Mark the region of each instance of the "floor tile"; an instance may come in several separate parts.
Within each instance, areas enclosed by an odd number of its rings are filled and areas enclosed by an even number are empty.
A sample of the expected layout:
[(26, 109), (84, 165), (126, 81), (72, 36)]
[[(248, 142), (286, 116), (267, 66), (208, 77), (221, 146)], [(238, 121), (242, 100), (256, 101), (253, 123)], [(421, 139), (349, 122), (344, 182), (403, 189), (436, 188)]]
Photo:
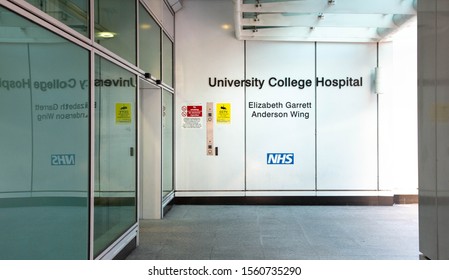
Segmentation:
[(419, 258), (418, 245), (418, 205), (406, 205), (384, 206), (276, 206), (200, 205), (176, 205), (168, 212), (163, 220), (141, 220), (140, 225), (140, 245), (128, 256), (128, 260), (155, 260), (209, 259), (222, 260), (250, 259), (257, 260), (301, 260), (305, 259), (316, 260), (322, 259), (353, 260), (363, 259), (370, 260), (411, 260)]

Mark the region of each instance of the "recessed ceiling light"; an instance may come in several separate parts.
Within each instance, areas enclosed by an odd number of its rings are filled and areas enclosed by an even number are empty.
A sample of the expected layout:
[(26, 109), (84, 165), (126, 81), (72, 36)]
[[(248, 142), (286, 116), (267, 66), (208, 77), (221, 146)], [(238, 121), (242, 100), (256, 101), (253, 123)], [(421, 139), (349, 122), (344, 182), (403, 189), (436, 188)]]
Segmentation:
[(144, 23), (140, 25), (140, 28), (146, 30), (151, 28), (151, 25), (147, 23)]
[(99, 32), (95, 35), (97, 35), (97, 37), (104, 38), (112, 38), (116, 36), (116, 33), (110, 32), (106, 32), (106, 31), (104, 32)]
[(223, 24), (221, 27), (222, 29), (227, 30), (231, 29), (231, 25), (227, 24)]

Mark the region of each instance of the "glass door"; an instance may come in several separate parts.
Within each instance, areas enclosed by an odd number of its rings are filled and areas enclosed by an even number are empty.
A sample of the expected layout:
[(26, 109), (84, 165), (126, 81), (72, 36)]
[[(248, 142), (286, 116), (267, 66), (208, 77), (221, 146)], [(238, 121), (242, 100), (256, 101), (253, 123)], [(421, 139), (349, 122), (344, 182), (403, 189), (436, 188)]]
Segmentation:
[(0, 191), (0, 260), (27, 260), (88, 259), (89, 221), (89, 89), (88, 85), (89, 73), (89, 55), (88, 51), (5, 8), (0, 7)]
[(95, 61), (96, 69), (95, 77), (96, 95), (95, 110), (96, 114), (95, 133), (96, 131), (95, 178), (94, 229), (94, 257), (98, 255), (137, 222), (136, 199), (136, 81), (136, 75), (104, 59), (97, 56)]

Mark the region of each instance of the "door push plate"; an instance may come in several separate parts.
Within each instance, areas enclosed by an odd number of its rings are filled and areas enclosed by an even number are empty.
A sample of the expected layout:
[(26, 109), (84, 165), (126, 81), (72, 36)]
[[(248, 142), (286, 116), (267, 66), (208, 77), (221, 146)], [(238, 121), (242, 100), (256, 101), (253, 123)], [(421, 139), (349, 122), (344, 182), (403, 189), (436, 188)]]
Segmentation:
[(207, 150), (207, 154), (208, 156), (212, 156), (214, 155), (214, 151), (213, 124), (213, 102), (207, 102), (206, 109), (206, 136)]

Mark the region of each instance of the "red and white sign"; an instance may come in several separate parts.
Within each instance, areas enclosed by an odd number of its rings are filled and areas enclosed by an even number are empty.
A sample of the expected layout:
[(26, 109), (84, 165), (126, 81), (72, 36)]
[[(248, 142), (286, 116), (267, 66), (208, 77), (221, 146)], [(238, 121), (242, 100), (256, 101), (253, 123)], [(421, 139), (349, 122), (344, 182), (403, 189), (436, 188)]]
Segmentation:
[(182, 128), (195, 129), (201, 129), (203, 126), (203, 111), (202, 113), (203, 106), (201, 105), (188, 105), (186, 104), (181, 107), (182, 124)]
[(187, 117), (202, 117), (202, 106), (187, 106)]

